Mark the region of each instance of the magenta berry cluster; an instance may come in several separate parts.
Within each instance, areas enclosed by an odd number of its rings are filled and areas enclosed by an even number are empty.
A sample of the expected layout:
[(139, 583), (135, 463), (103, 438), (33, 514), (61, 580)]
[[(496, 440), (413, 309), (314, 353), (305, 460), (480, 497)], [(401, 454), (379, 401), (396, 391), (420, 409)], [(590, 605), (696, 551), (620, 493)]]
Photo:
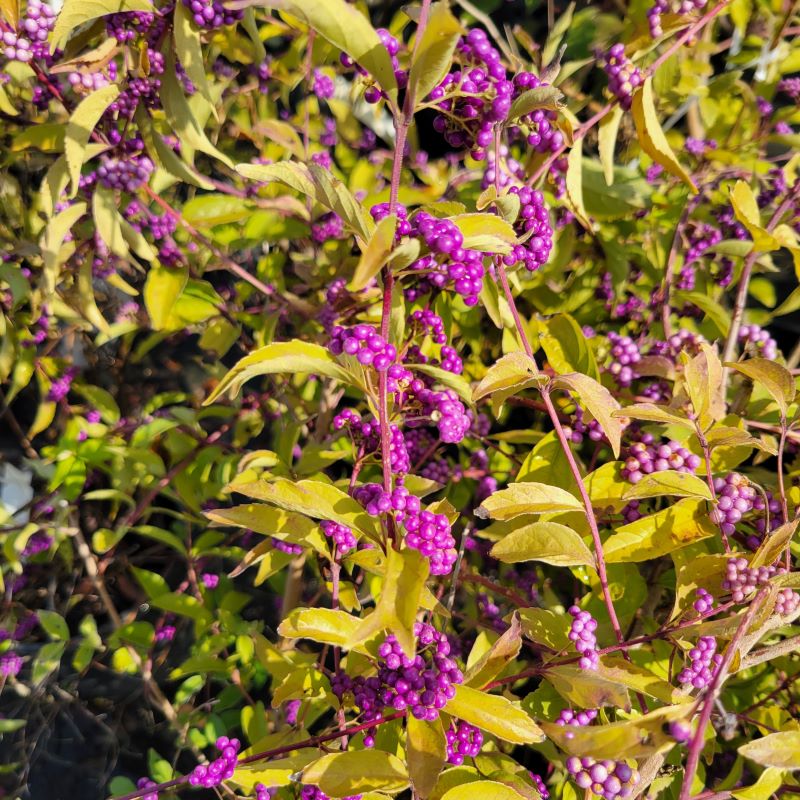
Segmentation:
[(626, 456), (622, 470), (623, 477), (631, 483), (638, 483), (645, 475), (668, 470), (673, 470), (685, 473), (695, 473), (702, 462), (701, 458), (684, 447), (678, 442), (673, 440), (657, 445), (652, 440), (651, 435), (644, 435), (640, 441), (633, 442), (627, 449)]
[[(300, 796), (300, 800), (332, 800), (329, 796), (323, 792), (318, 787), (310, 785), (305, 785), (301, 787)], [(362, 795), (354, 795), (343, 797), (340, 800), (361, 800)]]
[[(138, 780), (136, 785), (138, 789), (156, 789), (157, 785), (154, 781), (146, 777), (143, 777)], [(159, 796), (158, 791), (151, 791), (141, 796), (141, 800), (159, 800)]]
[(693, 608), (702, 616), (708, 616), (714, 609), (714, 598), (707, 590), (701, 587), (696, 590), (696, 598), (693, 604)]
[(688, 661), (678, 676), (678, 681), (686, 687), (702, 689), (710, 684), (716, 670), (722, 662), (722, 655), (716, 652), (717, 644), (715, 637), (711, 636), (701, 636), (698, 641), (696, 646), (689, 650), (687, 655)]
[(571, 606), (568, 611), (573, 618), (567, 637), (574, 643), (576, 649), (581, 656), (578, 663), (581, 669), (592, 670), (597, 669), (599, 662), (599, 656), (595, 631), (597, 627), (597, 622), (588, 611), (582, 610), (577, 606)]
[[(558, 725), (563, 727), (568, 726), (587, 726), (592, 724), (598, 716), (598, 709), (592, 709), (576, 710), (569, 708), (562, 710), (554, 721)], [(574, 738), (574, 733), (569, 730), (566, 734), (566, 738)]]
[(638, 376), (635, 370), (635, 366), (641, 359), (641, 353), (638, 345), (631, 337), (613, 332), (609, 332), (608, 337), (611, 360), (607, 369), (621, 388), (629, 387)]
[(464, 762), (465, 758), (473, 758), (478, 755), (483, 744), (483, 735), (479, 728), (460, 720), (452, 722), (446, 733), (447, 762), (460, 767)]
[(568, 772), (580, 788), (590, 790), (593, 794), (606, 800), (613, 800), (630, 797), (639, 781), (639, 774), (637, 770), (630, 767), (625, 761), (597, 760), (591, 757), (580, 758), (573, 756), (568, 758), (565, 765)]
[[(400, 67), (398, 56), (400, 49), (400, 42), (386, 29), (380, 28), (376, 30), (380, 40), (390, 57), (395, 77), (398, 87), (403, 88), (407, 85), (408, 72)], [(384, 95), (377, 85), (369, 84), (364, 92), (364, 100), (369, 103), (377, 103)], [(347, 68), (355, 68), (360, 76), (368, 77), (367, 71), (346, 54), (342, 53), (340, 57), (341, 64)]]
[(648, 10), (647, 15), (650, 33), (653, 38), (657, 38), (663, 35), (662, 22), (662, 16), (669, 13), (685, 16), (694, 11), (698, 11), (702, 9), (706, 6), (707, 0), (679, 0), (676, 5), (668, 0), (655, 0), (654, 5)]
[(189, 777), (189, 784), (193, 786), (201, 786), (207, 788), (218, 786), (225, 780), (229, 779), (233, 776), (238, 760), (238, 754), (241, 747), (239, 740), (235, 738), (231, 739), (225, 736), (221, 736), (216, 741), (216, 749), (221, 753), (215, 760), (208, 764), (197, 765)]
[(360, 363), (365, 366), (372, 366), (377, 372), (385, 372), (397, 358), (397, 352), (394, 346), (388, 343), (373, 326), (365, 324), (360, 324), (350, 329), (339, 326), (335, 326), (332, 331), (329, 348), (334, 355), (345, 354), (355, 356)]
[[(743, 557), (736, 557), (728, 560), (726, 567), (726, 575), (721, 587), (729, 592), (734, 603), (742, 603), (760, 587), (768, 583), (772, 577), (785, 573), (785, 568), (775, 565), (755, 567), (750, 567), (747, 559)], [(780, 591), (776, 612), (780, 614), (791, 613), (800, 601), (800, 595), (790, 589)]]
[(194, 22), (201, 28), (208, 29), (215, 29), (227, 25), (233, 25), (244, 18), (244, 11), (228, 9), (220, 0), (183, 0), (185, 6), (191, 11)]
[(630, 109), (634, 91), (643, 83), (643, 77), (640, 71), (625, 54), (624, 44), (618, 43), (611, 47), (604, 57), (604, 69), (609, 79), (609, 90), (617, 99), (623, 109)]
[(539, 191), (528, 188), (512, 187), (508, 192), (519, 197), (520, 209), (515, 225), (515, 233), (524, 242), (514, 246), (509, 254), (503, 256), (503, 263), (508, 267), (521, 262), (528, 271), (534, 272), (547, 262), (553, 245), (553, 232), (543, 194)]
[(336, 546), (338, 554), (344, 555), (357, 546), (357, 541), (351, 529), (347, 526), (337, 522), (329, 520), (325, 520), (320, 523), (321, 528), (326, 537), (332, 540)]
[(711, 520), (718, 524), (725, 535), (730, 536), (734, 534), (737, 524), (743, 516), (753, 510), (758, 493), (746, 477), (738, 473), (732, 472), (724, 478), (715, 478), (714, 487), (717, 498), (715, 506), (711, 512)]
[(750, 350), (753, 355), (769, 360), (775, 360), (778, 356), (778, 350), (777, 343), (766, 330), (755, 324), (741, 326), (739, 333), (739, 341), (745, 349)]

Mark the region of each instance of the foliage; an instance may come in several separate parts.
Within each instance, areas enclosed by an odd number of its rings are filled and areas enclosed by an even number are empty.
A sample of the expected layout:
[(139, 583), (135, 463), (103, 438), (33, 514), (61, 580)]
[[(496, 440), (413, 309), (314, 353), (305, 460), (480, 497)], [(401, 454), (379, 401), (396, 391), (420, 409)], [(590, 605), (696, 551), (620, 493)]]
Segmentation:
[[(430, 2), (403, 7), (338, 0), (164, 0), (66, 0), (58, 13), (38, 0), (2, 0), (0, 352), (4, 461), (0, 488), (3, 606), (0, 612), (0, 785), (13, 797), (236, 797), (488, 800), (643, 796), (764, 799), (800, 791), (798, 469), (797, 345), (784, 333), (771, 335), (800, 308), (800, 217), (797, 4), (734, 0), (640, 3)], [(55, 778), (52, 765), (81, 764)]]

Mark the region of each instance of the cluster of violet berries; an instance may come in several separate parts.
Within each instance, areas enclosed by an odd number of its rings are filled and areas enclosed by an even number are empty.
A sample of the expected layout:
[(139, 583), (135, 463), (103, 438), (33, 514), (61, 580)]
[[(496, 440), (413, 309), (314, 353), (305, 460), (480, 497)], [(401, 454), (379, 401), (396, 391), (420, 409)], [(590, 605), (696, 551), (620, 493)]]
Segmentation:
[[(402, 89), (407, 85), (408, 73), (400, 67), (398, 56), (400, 49), (400, 42), (386, 29), (380, 28), (376, 30), (380, 40), (390, 57), (397, 85)], [(349, 69), (354, 68), (358, 74), (364, 77), (368, 77), (368, 72), (344, 52), (340, 56), (341, 65)], [(383, 95), (378, 86), (372, 84), (365, 89), (364, 100), (369, 103), (377, 103)]]
[(48, 39), (49, 35), (55, 24), (56, 12), (52, 7), (40, 0), (29, 0), (24, 18), (20, 22), (18, 31), (5, 31), (0, 38), (2, 45), (2, 54), (10, 61), (19, 61), (24, 63), (34, 59), (46, 59), (50, 57)]
[(594, 794), (607, 800), (613, 800), (630, 797), (640, 779), (638, 771), (632, 768), (624, 761), (617, 762), (609, 760), (598, 761), (591, 757), (580, 758), (572, 756), (567, 759), (565, 766), (567, 770), (581, 789), (590, 789)]
[(735, 526), (742, 518), (746, 514), (753, 510), (758, 496), (757, 490), (752, 486), (747, 478), (739, 473), (731, 472), (724, 478), (715, 478), (714, 487), (717, 498), (716, 504), (710, 515), (713, 522), (719, 525), (722, 532), (727, 536), (732, 536), (735, 531)]
[[(377, 450), (380, 446), (380, 425), (375, 419), (363, 420), (353, 409), (347, 408), (334, 417), (333, 428), (337, 431), (346, 428), (355, 443), (363, 447), (365, 452), (371, 452)], [(397, 475), (404, 475), (410, 471), (411, 465), (405, 439), (398, 425), (390, 425), (389, 455), (392, 471)]]
[(655, 0), (654, 5), (647, 11), (648, 22), (651, 36), (655, 38), (659, 37), (664, 34), (661, 23), (663, 14), (671, 13), (684, 16), (695, 10), (701, 10), (706, 6), (707, 0), (680, 0), (675, 6), (668, 0)]
[(359, 324), (352, 328), (346, 328), (336, 325), (332, 331), (328, 349), (335, 355), (346, 354), (355, 356), (360, 363), (365, 366), (372, 366), (377, 372), (385, 372), (396, 359), (397, 355), (395, 347), (386, 341), (374, 327), (366, 324)]
[(200, 786), (208, 788), (218, 786), (225, 780), (229, 779), (233, 776), (238, 760), (238, 755), (241, 745), (238, 739), (221, 736), (216, 741), (215, 746), (220, 753), (219, 757), (207, 765), (203, 764), (197, 766), (189, 776), (189, 784), (193, 786)]
[(688, 661), (678, 676), (678, 681), (685, 686), (700, 689), (707, 687), (711, 682), (716, 671), (723, 659), (722, 655), (716, 652), (717, 646), (715, 637), (709, 636), (704, 636), (699, 638), (697, 645), (688, 652)]
[(606, 369), (612, 375), (621, 388), (629, 387), (638, 376), (635, 370), (635, 366), (641, 359), (641, 353), (638, 345), (631, 337), (613, 332), (608, 333), (611, 361)]
[(739, 331), (739, 342), (746, 348), (750, 348), (754, 354), (765, 359), (774, 360), (778, 357), (778, 350), (777, 343), (766, 330), (756, 324), (742, 326)]
[(651, 434), (644, 433), (640, 441), (634, 442), (628, 447), (622, 470), (622, 476), (631, 483), (638, 483), (645, 475), (668, 470), (674, 470), (684, 473), (695, 473), (703, 461), (700, 457), (690, 452), (677, 441), (671, 440), (664, 444), (656, 445)]
[(483, 735), (479, 728), (460, 720), (452, 722), (446, 733), (447, 762), (459, 766), (464, 763), (465, 758), (474, 758), (479, 754), (483, 743)]
[(515, 232), (524, 242), (514, 246), (511, 252), (503, 257), (503, 263), (509, 267), (521, 262), (529, 272), (534, 272), (547, 262), (553, 245), (553, 232), (543, 194), (539, 191), (528, 188), (512, 187), (508, 192), (519, 197), (520, 209), (515, 225)]
[(219, 0), (183, 0), (185, 6), (191, 11), (193, 19), (197, 26), (204, 29), (215, 29), (223, 26), (232, 25), (243, 19), (244, 15), (244, 10), (233, 10), (228, 8)]
[[(575, 711), (575, 710), (568, 708), (562, 710), (554, 723), (562, 727), (569, 726), (588, 726), (594, 722), (598, 715), (598, 709), (588, 709)], [(574, 733), (568, 731), (565, 738), (574, 738)]]
[(333, 541), (336, 546), (338, 554), (343, 555), (356, 547), (357, 541), (352, 531), (349, 527), (331, 520), (325, 520), (319, 524), (325, 536)]
[(623, 109), (627, 110), (631, 108), (633, 92), (643, 83), (643, 77), (639, 69), (626, 57), (624, 45), (617, 43), (611, 47), (604, 57), (604, 68), (609, 80), (609, 90), (618, 100)]
[[(732, 600), (736, 603), (742, 603), (760, 587), (768, 583), (770, 579), (776, 575), (785, 573), (785, 568), (774, 565), (757, 567), (750, 567), (748, 561), (743, 557), (729, 559), (726, 565), (726, 575), (721, 587), (730, 592)], [(800, 605), (800, 594), (788, 588), (779, 591), (776, 599), (775, 612), (780, 615), (792, 614)]]
[(575, 645), (576, 650), (582, 655), (578, 662), (581, 669), (590, 670), (598, 669), (599, 661), (599, 655), (597, 651), (597, 642), (595, 634), (597, 622), (588, 611), (582, 610), (577, 606), (571, 606), (567, 612), (573, 617), (568, 637)]
[[(310, 785), (304, 785), (301, 789), (300, 796), (300, 800), (331, 800), (331, 798), (320, 789), (318, 787)], [(362, 795), (358, 794), (341, 798), (341, 800), (361, 800)]]
[(155, 167), (152, 161), (149, 157), (142, 155), (138, 157), (129, 157), (125, 159), (111, 158), (104, 158), (97, 170), (98, 181), (106, 188), (133, 193), (148, 181)]
[(137, 789), (153, 789), (157, 791), (151, 791), (141, 796), (141, 800), (159, 800), (157, 788), (158, 784), (146, 777), (142, 777), (136, 782)]

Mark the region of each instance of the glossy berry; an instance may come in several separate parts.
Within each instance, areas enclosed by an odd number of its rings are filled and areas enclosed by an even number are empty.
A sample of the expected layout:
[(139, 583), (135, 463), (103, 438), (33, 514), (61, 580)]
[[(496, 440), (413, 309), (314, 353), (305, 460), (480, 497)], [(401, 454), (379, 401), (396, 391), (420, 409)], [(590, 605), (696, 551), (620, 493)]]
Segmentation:
[(619, 386), (623, 388), (630, 386), (634, 379), (638, 377), (635, 371), (635, 365), (641, 360), (641, 354), (638, 345), (628, 336), (623, 336), (611, 331), (608, 336), (610, 350), (611, 362), (607, 368), (608, 372), (613, 376)]
[(219, 786), (223, 781), (232, 778), (238, 759), (238, 753), (241, 746), (238, 739), (229, 739), (225, 736), (220, 736), (216, 742), (216, 747), (221, 755), (209, 764), (198, 765), (189, 776), (189, 784), (193, 786), (200, 786), (208, 788)]
[(722, 661), (722, 655), (716, 652), (716, 638), (709, 636), (702, 636), (698, 641), (697, 645), (687, 653), (688, 660), (683, 669), (678, 676), (678, 681), (685, 686), (698, 689), (703, 689), (711, 683), (714, 674)]
[(327, 538), (332, 539), (337, 549), (338, 554), (343, 555), (356, 547), (357, 543), (356, 538), (349, 527), (334, 521), (321, 521), (320, 526)]
[(360, 324), (348, 329), (338, 325), (333, 328), (329, 345), (331, 352), (335, 355), (345, 354), (355, 356), (360, 363), (365, 366), (372, 366), (376, 371), (385, 372), (396, 359), (397, 353), (394, 346), (385, 341), (374, 327), (364, 324)]
[(452, 722), (446, 733), (447, 751), (447, 762), (458, 766), (462, 765), (466, 758), (473, 758), (479, 754), (483, 743), (483, 735), (479, 728), (460, 720)]
[[(147, 777), (143, 777), (138, 780), (136, 785), (138, 789), (155, 789), (158, 785), (153, 781)], [(157, 791), (152, 791), (141, 796), (141, 800), (158, 800), (159, 796)]]
[(568, 772), (580, 788), (590, 790), (593, 794), (606, 800), (613, 800), (630, 797), (639, 781), (639, 775), (637, 770), (633, 769), (624, 761), (616, 762), (609, 760), (598, 761), (590, 757), (580, 758), (573, 756), (568, 758), (565, 765)]
[(567, 637), (575, 644), (575, 648), (582, 655), (578, 662), (581, 669), (592, 670), (596, 669), (599, 663), (599, 656), (597, 652), (597, 640), (594, 632), (597, 627), (597, 622), (588, 611), (582, 610), (577, 606), (571, 606), (568, 611), (573, 618)]
[(642, 74), (625, 55), (624, 45), (616, 43), (605, 56), (604, 68), (609, 80), (609, 90), (618, 100), (623, 109), (630, 109), (634, 92), (643, 82)]

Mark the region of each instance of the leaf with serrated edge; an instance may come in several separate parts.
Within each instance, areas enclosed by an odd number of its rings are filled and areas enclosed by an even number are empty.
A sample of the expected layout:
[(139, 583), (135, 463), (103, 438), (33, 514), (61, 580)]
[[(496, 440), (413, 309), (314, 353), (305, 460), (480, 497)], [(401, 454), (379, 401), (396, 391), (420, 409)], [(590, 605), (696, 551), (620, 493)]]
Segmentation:
[(330, 753), (311, 763), (302, 772), (302, 783), (318, 786), (322, 792), (333, 798), (339, 798), (363, 793), (372, 790), (380, 790), (395, 793), (404, 790), (409, 784), (408, 772), (402, 761), (390, 753), (375, 749), (353, 750), (340, 753)]
[(497, 520), (507, 520), (524, 514), (560, 511), (579, 510), (583, 508), (581, 502), (573, 495), (561, 488), (540, 483), (526, 482), (512, 484), (505, 489), (495, 492), (482, 503), (475, 515), (484, 518), (490, 517)]
[(621, 527), (605, 541), (603, 548), (607, 563), (641, 562), (662, 556), (706, 538), (719, 535), (719, 529), (709, 520), (707, 502), (693, 498), (684, 498), (673, 505), (658, 512)]
[(540, 561), (557, 566), (595, 566), (594, 556), (582, 539), (576, 532), (564, 525), (554, 522), (534, 522), (515, 529), (492, 548), (491, 556), (505, 563), (516, 563), (528, 561)]
[(763, 386), (777, 403), (784, 418), (787, 413), (788, 407), (795, 399), (796, 389), (793, 376), (785, 367), (773, 361), (762, 358), (752, 358), (745, 361), (726, 363), (727, 366), (737, 371)]
[(517, 744), (540, 742), (544, 739), (544, 735), (538, 725), (520, 708), (504, 697), (490, 695), (473, 688), (458, 684), (455, 688), (456, 694), (445, 706), (445, 712), (480, 728), (506, 741)]
[(619, 403), (603, 385), (589, 376), (576, 373), (565, 374), (553, 379), (556, 385), (565, 386), (577, 395), (583, 407), (597, 420), (610, 443), (615, 456), (619, 458), (623, 424), (615, 412), (624, 412)]

